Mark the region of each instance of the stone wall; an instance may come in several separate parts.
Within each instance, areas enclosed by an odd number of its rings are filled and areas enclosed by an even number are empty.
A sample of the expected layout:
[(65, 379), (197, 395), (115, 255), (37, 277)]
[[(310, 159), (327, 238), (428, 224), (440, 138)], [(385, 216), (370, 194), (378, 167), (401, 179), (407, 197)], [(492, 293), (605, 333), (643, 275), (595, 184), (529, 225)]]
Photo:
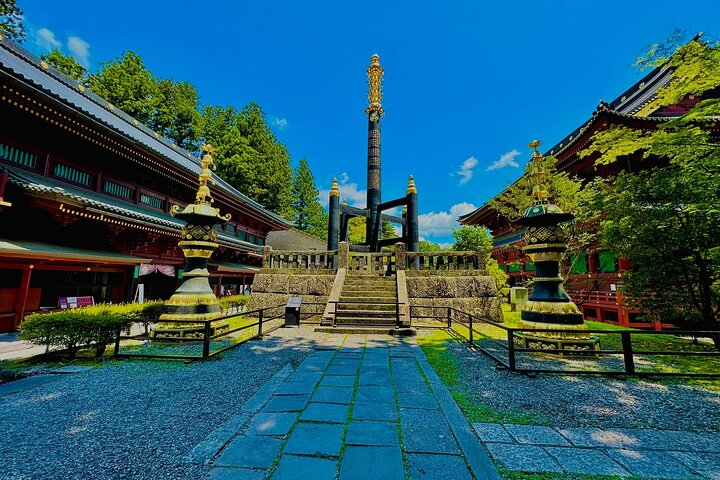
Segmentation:
[[(454, 307), (459, 310), (498, 322), (503, 322), (500, 299), (494, 279), (486, 275), (464, 275), (456, 271), (452, 276), (432, 275), (415, 275), (409, 274), (406, 279), (409, 302), (413, 307), (428, 306)], [(413, 308), (412, 315), (435, 315), (444, 316), (447, 314), (439, 309)]]
[(312, 302), (318, 302), (324, 304), (321, 306), (312, 306), (302, 311), (318, 311), (320, 316), (331, 290), (335, 275), (329, 274), (309, 274), (309, 275), (285, 272), (281, 273), (269, 273), (265, 270), (255, 275), (252, 292), (248, 309), (251, 310), (279, 305), (287, 302), (289, 296), (303, 296), (303, 303)]

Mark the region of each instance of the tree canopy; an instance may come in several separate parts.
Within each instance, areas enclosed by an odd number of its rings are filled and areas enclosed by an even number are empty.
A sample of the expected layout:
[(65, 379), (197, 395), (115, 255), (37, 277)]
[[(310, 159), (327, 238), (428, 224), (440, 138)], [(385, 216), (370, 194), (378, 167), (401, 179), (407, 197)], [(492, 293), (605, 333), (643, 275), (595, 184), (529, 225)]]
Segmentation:
[(321, 205), (318, 198), (319, 192), (313, 176), (306, 159), (301, 159), (298, 166), (293, 175), (292, 194), (293, 197), (292, 206), (295, 212), (295, 216), (296, 228), (307, 232), (318, 237), (325, 239), (327, 238), (328, 219), (328, 214)]
[(17, 5), (15, 0), (0, 0), (0, 35), (5, 36), (15, 41), (19, 42), (25, 39), (25, 28), (22, 22), (23, 20), (23, 14), (21, 10)]
[(485, 251), (486, 268), (489, 275), (493, 277), (499, 290), (501, 290), (501, 294), (505, 294), (502, 290), (506, 287), (508, 278), (507, 274), (500, 268), (498, 262), (489, 255), (492, 248), (492, 241), (489, 233), (486, 228), (467, 225), (463, 225), (458, 228), (452, 228), (453, 237), (455, 241), (451, 250), (462, 251), (468, 251), (481, 250)]
[(72, 57), (64, 54), (57, 49), (53, 49), (50, 53), (41, 56), (41, 58), (56, 68), (62, 73), (71, 78), (83, 84), (87, 83), (88, 79), (88, 73), (86, 68), (81, 65)]

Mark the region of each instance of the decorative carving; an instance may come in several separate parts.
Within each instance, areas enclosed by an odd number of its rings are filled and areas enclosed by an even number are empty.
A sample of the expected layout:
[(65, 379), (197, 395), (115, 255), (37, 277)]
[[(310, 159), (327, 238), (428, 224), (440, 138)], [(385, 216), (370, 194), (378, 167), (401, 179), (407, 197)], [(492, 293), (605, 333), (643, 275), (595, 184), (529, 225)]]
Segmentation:
[(382, 86), (384, 69), (380, 66), (379, 55), (375, 54), (371, 58), (371, 64), (367, 70), (369, 91), (368, 94), (368, 105), (366, 112), (371, 121), (377, 122), (384, 113), (383, 108), (381, 104), (382, 100)]

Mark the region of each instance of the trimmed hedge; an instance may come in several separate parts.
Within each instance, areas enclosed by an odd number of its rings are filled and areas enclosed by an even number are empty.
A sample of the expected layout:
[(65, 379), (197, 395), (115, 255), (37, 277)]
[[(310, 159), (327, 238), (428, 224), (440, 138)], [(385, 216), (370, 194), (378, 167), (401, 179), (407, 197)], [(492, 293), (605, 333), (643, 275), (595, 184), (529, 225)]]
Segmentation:
[(114, 341), (118, 329), (128, 333), (133, 323), (141, 319), (157, 320), (164, 309), (164, 302), (149, 302), (144, 304), (99, 305), (47, 313), (36, 313), (27, 316), (19, 326), (23, 339), (37, 345), (56, 346), (66, 349), (71, 358), (75, 357), (80, 348), (95, 346), (97, 358), (105, 352), (106, 347)]
[(245, 307), (249, 304), (250, 296), (248, 295), (233, 295), (219, 298), (219, 302), (222, 310), (225, 311), (231, 308), (240, 308)]

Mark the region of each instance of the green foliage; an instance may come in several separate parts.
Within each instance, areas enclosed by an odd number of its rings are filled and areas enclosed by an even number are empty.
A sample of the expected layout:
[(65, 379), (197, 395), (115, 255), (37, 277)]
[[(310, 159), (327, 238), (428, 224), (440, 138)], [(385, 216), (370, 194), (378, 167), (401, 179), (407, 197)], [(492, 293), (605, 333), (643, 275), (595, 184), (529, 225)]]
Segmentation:
[(306, 159), (301, 159), (298, 167), (293, 176), (292, 193), (293, 197), (292, 206), (295, 212), (295, 224), (298, 229), (307, 232), (320, 238), (327, 239), (328, 220), (328, 214), (319, 202), (318, 198), (319, 192), (313, 176)]
[(219, 303), (222, 310), (227, 310), (233, 308), (238, 308), (245, 307), (249, 304), (250, 296), (248, 295), (233, 295), (229, 296), (225, 296), (218, 299)]
[(88, 71), (72, 57), (61, 53), (58, 49), (54, 49), (49, 53), (41, 56), (41, 58), (67, 76), (83, 84), (87, 83), (88, 77)]
[(159, 102), (150, 122), (150, 126), (155, 130), (174, 141), (177, 145), (188, 150), (193, 151), (197, 149), (202, 119), (199, 109), (199, 94), (193, 85), (186, 81), (178, 82), (168, 79), (158, 81), (159, 97)]
[(158, 81), (146, 67), (138, 54), (131, 51), (126, 51), (118, 58), (112, 61), (102, 63), (98, 72), (90, 75), (89, 83), (92, 90), (109, 102), (143, 123), (150, 124), (162, 100), (162, 95)]
[(509, 276), (501, 269), (497, 261), (489, 256), (486, 259), (486, 268), (489, 275), (495, 280), (500, 296), (508, 295), (505, 289), (507, 288)]
[(478, 227), (467, 225), (462, 225), (461, 227), (452, 229), (452, 233), (455, 241), (452, 250), (461, 251), (474, 251), (480, 249), (484, 250), (488, 253), (492, 248), (492, 242), (488, 230), (483, 227)]
[(75, 357), (79, 349), (94, 344), (96, 349), (96, 356), (100, 356), (104, 353), (106, 346), (114, 341), (118, 329), (128, 332), (133, 322), (139, 318), (144, 306), (139, 304), (127, 305), (99, 305), (48, 313), (30, 314), (20, 325), (23, 339), (38, 345), (58, 346), (67, 350), (71, 358)]
[(232, 107), (206, 106), (203, 111), (203, 124), (202, 135), (205, 141), (216, 147), (214, 158), (218, 166), (218, 175), (240, 191), (271, 210), (289, 219), (293, 219), (292, 196), (292, 169), (290, 165), (290, 159), (285, 146), (279, 142), (268, 126), (263, 112), (257, 104), (251, 103), (238, 112)]
[(419, 243), (419, 250), (423, 252), (439, 252), (445, 250), (438, 244), (430, 241), (424, 240), (420, 240)]
[(23, 24), (23, 13), (17, 5), (15, 0), (0, 0), (0, 35), (5, 36), (17, 42), (20, 42), (25, 39), (25, 28)]

